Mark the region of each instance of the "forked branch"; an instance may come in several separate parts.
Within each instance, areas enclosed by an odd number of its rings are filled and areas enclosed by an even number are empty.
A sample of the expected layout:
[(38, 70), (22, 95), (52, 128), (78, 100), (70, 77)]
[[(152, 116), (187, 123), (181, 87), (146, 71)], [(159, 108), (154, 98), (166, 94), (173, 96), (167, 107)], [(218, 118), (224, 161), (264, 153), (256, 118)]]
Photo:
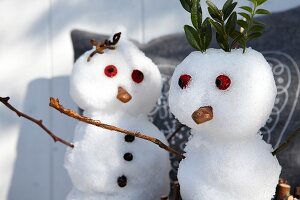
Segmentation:
[(105, 129), (113, 131), (116, 131), (125, 134), (134, 136), (142, 139), (147, 140), (155, 144), (169, 152), (174, 154), (182, 158), (182, 159), (186, 157), (185, 156), (168, 146), (159, 140), (155, 138), (145, 135), (139, 132), (134, 132), (127, 130), (111, 125), (105, 124), (98, 120), (94, 120), (85, 116), (81, 115), (74, 111), (73, 110), (64, 108), (59, 102), (59, 100), (51, 97), (49, 106), (50, 106), (54, 108), (60, 112), (68, 116), (83, 122)]
[(272, 153), (273, 156), (277, 155), (280, 152), (288, 146), (292, 141), (296, 139), (297, 136), (300, 136), (300, 128), (298, 129), (287, 138), (287, 140), (277, 147)]
[(90, 40), (90, 44), (93, 46), (95, 46), (95, 50), (88, 56), (87, 61), (88, 63), (94, 55), (98, 53), (99, 54), (103, 54), (105, 49), (107, 49), (114, 50), (116, 47), (116, 45), (120, 39), (121, 35), (121, 32), (114, 34), (112, 41), (108, 40), (106, 40), (103, 42), (98, 42), (95, 40), (94, 39)]
[(167, 140), (170, 141), (184, 126), (185, 128), (185, 125), (181, 124), (180, 124), (173, 133), (169, 136), (168, 136)]
[(11, 97), (4, 97), (6, 98), (0, 97), (0, 102), (1, 102), (12, 111), (16, 113), (19, 117), (21, 117), (25, 118), (39, 126), (55, 141), (53, 142), (59, 142), (68, 146), (72, 148), (75, 146), (73, 144), (66, 141), (53, 134), (45, 125), (44, 127), (42, 120), (38, 120), (26, 114), (19, 111), (8, 102), (10, 98)]

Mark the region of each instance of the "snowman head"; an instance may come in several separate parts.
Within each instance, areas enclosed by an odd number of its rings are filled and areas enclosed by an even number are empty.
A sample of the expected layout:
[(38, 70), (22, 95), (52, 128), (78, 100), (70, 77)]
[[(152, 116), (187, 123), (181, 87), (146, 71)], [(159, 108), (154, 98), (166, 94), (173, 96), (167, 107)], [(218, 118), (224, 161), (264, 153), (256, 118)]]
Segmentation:
[(205, 53), (197, 52), (193, 52), (181, 63), (176, 68), (171, 80), (169, 96), (169, 102), (171, 111), (180, 121), (198, 132), (214, 138), (226, 138), (231, 139), (249, 136), (255, 134), (266, 122), (273, 107), (276, 94), (276, 87), (271, 68), (261, 53), (251, 49), (247, 49), (245, 54), (242, 49), (235, 49), (230, 52), (214, 49), (208, 49)]
[(124, 112), (135, 115), (140, 114), (147, 114), (153, 107), (159, 97), (162, 83), (161, 76), (157, 66), (126, 38), (122, 37), (114, 50), (110, 50), (109, 48), (103, 50), (103, 53), (98, 53), (91, 55), (95, 50), (95, 48), (86, 52), (75, 62), (70, 79), (70, 94), (73, 99), (78, 105), (80, 107), (87, 112), (98, 112), (110, 114), (120, 113)]

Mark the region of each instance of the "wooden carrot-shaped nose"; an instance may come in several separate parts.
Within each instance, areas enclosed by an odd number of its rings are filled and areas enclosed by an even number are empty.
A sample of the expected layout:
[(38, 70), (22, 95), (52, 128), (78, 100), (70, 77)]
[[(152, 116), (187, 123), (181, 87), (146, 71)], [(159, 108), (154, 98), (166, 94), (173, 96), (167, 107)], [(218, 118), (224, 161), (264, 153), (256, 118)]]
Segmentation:
[(118, 87), (118, 92), (116, 98), (122, 102), (122, 103), (126, 103), (130, 101), (132, 98), (132, 96), (122, 87)]
[(203, 106), (205, 107), (200, 107), (200, 108), (193, 112), (192, 117), (192, 118), (195, 122), (197, 124), (201, 124), (210, 120), (213, 119), (213, 110), (211, 106)]

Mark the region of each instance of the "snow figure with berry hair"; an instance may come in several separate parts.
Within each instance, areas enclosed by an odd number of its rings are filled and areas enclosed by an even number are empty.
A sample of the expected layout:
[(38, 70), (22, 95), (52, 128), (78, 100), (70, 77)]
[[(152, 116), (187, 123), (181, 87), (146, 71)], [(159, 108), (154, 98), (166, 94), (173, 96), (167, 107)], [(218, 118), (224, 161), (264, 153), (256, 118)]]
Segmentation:
[[(202, 15), (199, 0), (181, 0), (182, 5), (191, 15), (193, 27), (186, 25), (185, 30), (188, 42), (199, 51), (193, 52), (182, 61), (176, 68), (171, 80), (169, 96), (170, 111), (182, 122), (191, 128), (191, 136), (185, 148), (186, 158), (179, 164), (178, 175), (182, 198), (186, 200), (209, 200), (213, 199), (232, 200), (270, 200), (274, 194), (281, 170), (278, 160), (271, 153), (273, 148), (264, 141), (258, 131), (266, 122), (272, 110), (276, 95), (276, 87), (271, 68), (262, 54), (250, 48), (246, 48), (247, 41), (261, 35), (264, 25), (252, 18), (256, 14), (268, 14), (266, 10), (257, 8), (266, 0), (252, 0), (253, 7), (240, 7), (247, 12), (240, 13), (246, 20), (237, 20), (237, 15), (234, 11), (236, 3), (231, 0), (226, 1), (222, 9), (218, 9), (212, 2), (207, 1), (210, 17), (202, 21)], [(216, 38), (221, 49), (208, 49), (212, 36), (212, 28), (216, 28)], [(245, 29), (242, 33), (236, 29), (236, 24)], [(234, 48), (238, 43), (242, 48)]]
[[(70, 79), (70, 94), (73, 99), (84, 111), (84, 115), (102, 122), (133, 131), (139, 131), (149, 134), (167, 144), (164, 136), (147, 118), (147, 114), (154, 106), (160, 95), (162, 80), (157, 66), (130, 42), (124, 37), (119, 41), (120, 33), (113, 35), (112, 40), (107, 40), (103, 43), (99, 43), (93, 40), (91, 42), (94, 48), (80, 56), (75, 63)], [(74, 187), (68, 196), (67, 200), (142, 200), (160, 199), (161, 196), (169, 193), (169, 175), (170, 165), (168, 152), (163, 151), (152, 143), (129, 135), (124, 135), (80, 122), (75, 129), (74, 141), (75, 149), (68, 149), (65, 158), (65, 165)]]

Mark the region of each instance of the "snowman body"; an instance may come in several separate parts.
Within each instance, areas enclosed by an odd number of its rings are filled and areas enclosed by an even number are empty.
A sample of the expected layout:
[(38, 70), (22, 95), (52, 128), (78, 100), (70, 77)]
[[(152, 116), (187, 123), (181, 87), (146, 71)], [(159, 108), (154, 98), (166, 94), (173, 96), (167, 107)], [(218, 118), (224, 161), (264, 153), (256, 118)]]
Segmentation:
[[(158, 199), (164, 194), (168, 194), (169, 184), (169, 180), (168, 176), (169, 170), (169, 164), (168, 155), (161, 152), (162, 150), (158, 148), (153, 144), (146, 141), (116, 132), (103, 129), (83, 123), (79, 123), (75, 130), (74, 141), (75, 149), (68, 149), (65, 161), (65, 166), (70, 176), (75, 187), (69, 195), (68, 199), (125, 199), (143, 199), (147, 200)], [(93, 119), (101, 119), (102, 122), (134, 131), (141, 131), (161, 140), (161, 141), (166, 142), (165, 138), (160, 131), (143, 116), (137, 117), (124, 114), (117, 116), (93, 116)]]
[[(80, 122), (75, 129), (73, 149), (68, 149), (65, 158), (65, 165), (74, 187), (67, 197), (68, 200), (107, 200), (111, 199), (118, 200), (138, 200), (143, 199), (147, 200), (156, 199), (168, 194), (170, 182), (168, 176), (170, 169), (169, 154), (152, 143), (141, 139)], [(103, 54), (95, 54), (88, 62), (87, 59), (94, 49), (86, 52), (75, 62), (70, 79), (70, 94), (73, 99), (84, 111), (84, 115), (93, 119), (131, 131), (139, 131), (156, 138), (166, 143), (164, 135), (153, 125), (147, 120), (147, 114), (154, 106), (160, 95), (162, 82), (160, 73), (156, 65), (130, 42), (123, 37), (115, 50), (105, 50)]]
[(265, 123), (273, 107), (276, 95), (276, 86), (270, 66), (260, 52), (248, 48), (244, 54), (241, 49), (236, 49), (229, 53), (221, 50), (209, 49), (204, 53), (198, 52), (193, 52), (181, 63), (177, 67), (172, 77), (169, 97), (170, 109), (179, 120), (191, 128), (191, 136), (185, 148), (186, 158), (180, 163), (178, 171), (178, 178), (181, 188), (182, 199), (191, 200), (205, 200), (216, 199), (237, 200), (241, 199), (250, 200), (269, 200), (274, 196), (281, 169), (276, 157), (272, 156), (272, 147), (263, 141), (258, 131)]
[(197, 133), (189, 141), (185, 150), (187, 159), (183, 160), (180, 164), (178, 172), (178, 179), (181, 185), (181, 193), (184, 199), (199, 199), (204, 200), (215, 199), (238, 200), (238, 199), (249, 200), (268, 200), (272, 199), (281, 169), (276, 158), (269, 153), (272, 151), (271, 145), (265, 143), (259, 135), (242, 140), (222, 142), (218, 141), (211, 141), (200, 136), (201, 133)]

